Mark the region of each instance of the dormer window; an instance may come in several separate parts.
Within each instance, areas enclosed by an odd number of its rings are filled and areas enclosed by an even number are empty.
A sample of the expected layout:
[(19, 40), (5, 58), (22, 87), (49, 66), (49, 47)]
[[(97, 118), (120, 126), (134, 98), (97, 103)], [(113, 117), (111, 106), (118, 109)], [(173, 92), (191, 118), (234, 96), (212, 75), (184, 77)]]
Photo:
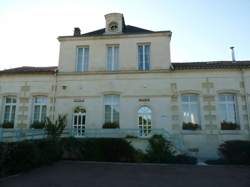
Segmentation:
[(118, 23), (114, 22), (111, 22), (109, 25), (109, 31), (112, 32), (117, 32), (118, 30)]

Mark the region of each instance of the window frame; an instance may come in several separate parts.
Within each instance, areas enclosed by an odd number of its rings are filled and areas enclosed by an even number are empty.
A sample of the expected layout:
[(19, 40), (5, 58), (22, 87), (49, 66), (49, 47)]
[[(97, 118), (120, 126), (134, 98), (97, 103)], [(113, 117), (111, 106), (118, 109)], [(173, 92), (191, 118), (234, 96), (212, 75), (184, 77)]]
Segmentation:
[[(109, 95), (104, 95), (104, 105), (103, 103), (104, 109), (104, 123), (105, 123), (112, 122), (110, 123), (118, 122), (116, 123), (120, 124), (120, 95), (114, 94), (107, 94)], [(109, 106), (110, 106), (111, 112), (110, 113), (110, 120), (109, 122), (106, 118), (106, 105)], [(114, 114), (114, 110), (116, 106), (118, 109), (118, 121), (115, 121)], [(111, 101), (112, 104), (111, 105), (109, 104), (106, 104), (106, 102), (108, 103), (107, 100), (108, 97), (112, 98)], [(118, 102), (117, 103), (116, 105), (114, 101), (117, 99)]]
[[(4, 98), (3, 105), (3, 117), (2, 122), (5, 123), (10, 122), (15, 124), (16, 117), (17, 113), (17, 97), (12, 95), (8, 95), (3, 97)], [(7, 121), (5, 120), (6, 106), (9, 106), (10, 108), (9, 117), (8, 117), (9, 119)], [(12, 119), (13, 106), (15, 106), (14, 119), (12, 122), (11, 117)], [(7, 103), (7, 98), (11, 98), (11, 103)], [(13, 99), (15, 99), (15, 102), (12, 102)]]
[[(237, 93), (228, 93), (224, 92), (226, 93), (219, 93), (217, 99), (218, 97), (218, 113), (217, 113), (219, 116), (219, 124), (220, 124), (225, 120), (223, 119), (222, 118), (221, 111), (221, 107), (222, 103), (224, 105), (226, 109), (226, 122), (231, 122), (233, 121), (227, 121), (228, 120), (228, 116), (232, 115), (227, 112), (229, 112), (228, 107), (228, 105), (233, 104), (234, 106), (235, 111), (234, 112), (234, 119), (236, 121), (232, 123), (234, 123), (240, 126), (240, 122), (239, 107)], [(225, 101), (221, 101), (220, 98), (220, 96), (233, 96), (234, 100), (232, 101), (228, 101), (226, 98), (228, 97), (225, 97)]]
[[(45, 122), (48, 112), (48, 97), (46, 96), (40, 95), (38, 96), (33, 96), (32, 99), (32, 117), (31, 119), (32, 123), (37, 122), (41, 123), (39, 122)], [(35, 107), (38, 106), (39, 106), (39, 117), (38, 121), (35, 121)], [(35, 99), (37, 98), (41, 98), (46, 99), (44, 103), (35, 103)], [(44, 120), (44, 121), (42, 120), (42, 116), (43, 112), (42, 113), (43, 107), (44, 105), (46, 108), (46, 116)]]
[[(152, 130), (153, 112), (151, 108), (152, 107), (150, 107), (146, 105), (143, 105), (139, 107), (136, 112), (137, 120), (138, 131), (139, 131), (138, 133), (139, 137), (147, 137), (151, 135), (152, 134)], [(152, 121), (150, 121), (151, 123), (149, 124), (147, 119), (147, 123), (145, 127), (145, 123), (144, 125), (142, 121), (142, 124), (140, 124), (140, 120), (139, 118), (144, 116), (146, 115), (150, 115), (150, 119)], [(149, 109), (150, 112), (148, 113), (143, 113), (139, 112), (142, 108), (145, 108)], [(146, 129), (146, 133), (145, 134), (144, 129)]]
[[(89, 70), (89, 64), (90, 54), (90, 50), (89, 46), (77, 46), (76, 49), (76, 56), (75, 71), (78, 72), (88, 72)], [(82, 58), (81, 67), (80, 71), (78, 68), (79, 60), (78, 61), (79, 57), (79, 49), (83, 49)], [(87, 62), (85, 62), (85, 59), (86, 49), (88, 49), (88, 55)]]
[[(137, 69), (140, 71), (149, 71), (151, 68), (151, 43), (138, 43), (137, 46), (137, 52), (138, 62)], [(148, 46), (149, 46), (148, 59), (149, 57), (148, 68), (147, 70), (146, 61), (146, 54), (145, 47)], [(140, 63), (141, 65), (140, 58), (139, 47), (142, 47), (142, 69), (140, 69)]]
[[(180, 104), (181, 108), (180, 112), (181, 116), (181, 126), (187, 121), (184, 121), (184, 112), (183, 105), (186, 104), (188, 105), (188, 112), (192, 111), (191, 109), (191, 105), (197, 105), (198, 109), (198, 115), (197, 113), (198, 120), (199, 121), (194, 123), (198, 124), (198, 129), (196, 130), (200, 129), (201, 131), (202, 127), (202, 120), (203, 122), (202, 116), (203, 110), (202, 112), (201, 103), (201, 99), (200, 94), (196, 93), (182, 93), (180, 96)], [(195, 101), (190, 101), (190, 97), (192, 96), (196, 96), (197, 97), (197, 101), (193, 102)], [(183, 102), (182, 100), (183, 96), (188, 96), (188, 102)], [(192, 123), (194, 122), (190, 121), (188, 121)], [(183, 127), (182, 130), (184, 130)]]
[[(107, 44), (106, 47), (106, 70), (109, 71), (118, 71), (119, 69), (119, 55), (120, 57), (119, 53), (120, 49), (119, 44)], [(109, 48), (111, 48), (111, 62), (109, 62)], [(117, 61), (116, 63), (115, 52), (115, 48), (117, 48)], [(111, 68), (109, 68), (109, 63), (111, 64)]]

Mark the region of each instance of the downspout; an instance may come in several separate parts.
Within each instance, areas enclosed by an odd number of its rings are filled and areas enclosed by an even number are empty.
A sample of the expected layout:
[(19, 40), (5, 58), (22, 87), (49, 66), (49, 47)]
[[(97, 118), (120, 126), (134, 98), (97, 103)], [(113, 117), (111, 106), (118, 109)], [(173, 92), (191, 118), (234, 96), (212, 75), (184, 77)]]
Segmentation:
[(243, 87), (245, 96), (246, 104), (246, 108), (247, 114), (248, 124), (249, 138), (250, 140), (250, 114), (249, 116), (250, 112), (250, 107), (248, 101), (249, 101), (248, 99), (248, 95), (246, 89), (245, 85), (246, 87), (245, 81), (244, 72), (242, 68), (240, 68), (241, 75), (241, 79), (243, 83)]
[(57, 85), (57, 80), (58, 82), (57, 78), (58, 74), (58, 69), (55, 69), (54, 74), (54, 76), (55, 80), (54, 78), (53, 91), (53, 102), (52, 117), (52, 121), (54, 121), (55, 117), (55, 109), (56, 99)]

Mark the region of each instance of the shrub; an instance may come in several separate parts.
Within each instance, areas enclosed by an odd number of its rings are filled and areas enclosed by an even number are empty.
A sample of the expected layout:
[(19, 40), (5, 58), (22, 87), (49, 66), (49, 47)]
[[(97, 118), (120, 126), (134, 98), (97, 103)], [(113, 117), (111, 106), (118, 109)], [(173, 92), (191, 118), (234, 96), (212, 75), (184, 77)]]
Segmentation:
[(221, 129), (224, 130), (235, 130), (240, 129), (240, 126), (235, 123), (231, 122), (222, 121), (221, 124)]
[(110, 129), (119, 128), (119, 124), (115, 122), (107, 122), (103, 124), (103, 128), (106, 129)]
[(37, 122), (33, 122), (30, 127), (36, 129), (43, 129), (45, 126), (45, 122), (41, 122), (35, 121)]
[(162, 163), (167, 163), (172, 161), (174, 156), (175, 152), (172, 145), (169, 141), (165, 140), (162, 135), (153, 135), (149, 140), (149, 146), (146, 151), (146, 160), (147, 162)]
[(110, 162), (108, 161), (117, 162), (131, 162), (135, 161), (135, 155), (136, 151), (126, 140), (117, 138), (98, 138), (82, 139), (68, 138), (64, 138), (61, 140), (64, 154), (63, 153), (63, 158), (66, 159), (75, 160), (98, 161), (105, 161)]
[(12, 122), (4, 122), (4, 123), (0, 125), (1, 128), (14, 128), (14, 123)]
[(227, 141), (220, 145), (218, 149), (221, 155), (223, 160), (226, 162), (224, 163), (233, 164), (250, 164), (250, 141), (236, 140), (229, 140), (231, 141)]
[(188, 164), (196, 164), (197, 160), (197, 158), (183, 154), (180, 154), (176, 155), (175, 147), (161, 135), (153, 135), (149, 140), (149, 146), (147, 150), (146, 151), (145, 160), (146, 162), (161, 163), (169, 163)]
[(45, 140), (38, 140), (34, 141), (27, 141), (7, 143), (1, 143), (0, 146), (0, 176), (7, 175), (15, 174), (21, 172), (26, 171), (31, 169), (45, 164), (49, 164), (55, 161), (60, 160), (61, 156), (61, 151), (60, 146), (53, 141)]
[(66, 115), (59, 115), (57, 120), (56, 120), (54, 124), (49, 118), (46, 119), (45, 128), (48, 134), (48, 138), (50, 139), (57, 140), (61, 135), (63, 131), (66, 126)]
[(183, 129), (186, 130), (196, 130), (200, 128), (199, 125), (191, 122), (185, 123), (187, 122), (183, 122)]

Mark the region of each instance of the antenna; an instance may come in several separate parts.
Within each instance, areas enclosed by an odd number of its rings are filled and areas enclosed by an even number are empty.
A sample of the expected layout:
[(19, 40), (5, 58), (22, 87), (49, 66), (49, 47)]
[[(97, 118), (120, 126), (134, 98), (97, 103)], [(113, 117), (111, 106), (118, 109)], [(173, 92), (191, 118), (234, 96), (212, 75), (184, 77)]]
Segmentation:
[(236, 63), (235, 56), (234, 46), (232, 46), (230, 47), (231, 51), (232, 59), (232, 63)]

